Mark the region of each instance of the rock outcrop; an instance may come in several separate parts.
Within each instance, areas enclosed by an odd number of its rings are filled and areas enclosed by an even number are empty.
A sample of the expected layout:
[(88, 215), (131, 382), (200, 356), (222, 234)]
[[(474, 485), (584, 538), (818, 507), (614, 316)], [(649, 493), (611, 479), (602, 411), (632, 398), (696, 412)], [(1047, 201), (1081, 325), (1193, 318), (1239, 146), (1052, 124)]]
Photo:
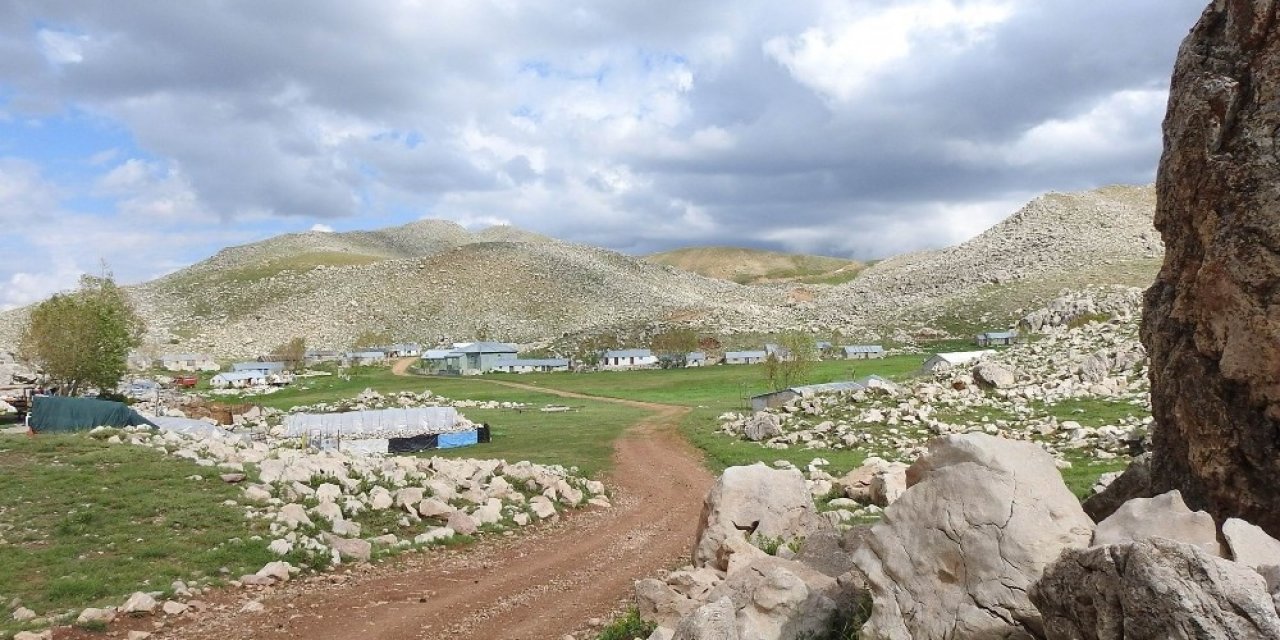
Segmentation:
[(1093, 525), (1061, 478), (1050, 455), (1035, 444), (1003, 440), (981, 433), (936, 438), (926, 455), (908, 469), (908, 491), (885, 511), (884, 520), (873, 528), (867, 543), (854, 553), (854, 563), (865, 573), (874, 601), (872, 615), (859, 637), (920, 640), (962, 638), (1033, 638), (1040, 633), (1040, 614), (1027, 598), (1026, 591), (1064, 550), (1087, 547), (1093, 535)]
[(1244, 566), (1211, 556), (1195, 546), (1157, 538), (1137, 542), (1080, 550), (1069, 550), (1046, 571), (1042, 579), (1031, 589), (1030, 596), (1043, 615), (1047, 640), (1258, 640), (1280, 638), (1280, 621), (1263, 577)]
[(1182, 46), (1175, 66), (1168, 112), (1164, 123), (1165, 145), (1158, 175), (1156, 225), (1166, 244), (1165, 261), (1156, 283), (1147, 291), (1142, 336), (1151, 358), (1152, 404), (1158, 428), (1153, 435), (1153, 477), (1158, 490), (1179, 489), (1192, 509), (1205, 509), (1220, 519), (1238, 516), (1280, 536), (1280, 510), (1275, 507), (1280, 490), (1280, 443), (1274, 436), (1280, 425), (1280, 302), (1275, 293), (1280, 270), (1280, 164), (1277, 160), (1276, 133), (1280, 120), (1280, 23), (1277, 4), (1269, 0), (1217, 0), (1211, 4)]
[(802, 474), (796, 469), (778, 470), (759, 463), (750, 466), (730, 467), (723, 474), (705, 500), (695, 539), (693, 559), (695, 567), (709, 566), (722, 571), (730, 570), (729, 558), (749, 546), (752, 541), (781, 539), (787, 542), (827, 527), (825, 520), (818, 515)]
[(1175, 490), (1152, 498), (1137, 498), (1126, 503), (1111, 516), (1099, 523), (1095, 531), (1093, 546), (1106, 546), (1157, 537), (1193, 545), (1216, 557), (1224, 556), (1217, 538), (1217, 528), (1211, 515), (1202, 511), (1191, 511), (1184, 503), (1179, 493)]

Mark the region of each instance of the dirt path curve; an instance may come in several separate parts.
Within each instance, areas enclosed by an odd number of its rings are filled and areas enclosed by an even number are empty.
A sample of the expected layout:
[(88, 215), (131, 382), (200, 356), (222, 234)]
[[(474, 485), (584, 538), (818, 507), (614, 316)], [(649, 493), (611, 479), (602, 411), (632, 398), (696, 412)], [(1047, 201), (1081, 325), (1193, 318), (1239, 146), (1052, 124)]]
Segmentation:
[[(566, 634), (585, 630), (590, 618), (608, 618), (631, 593), (634, 580), (678, 565), (688, 558), (702, 499), (712, 482), (696, 451), (679, 436), (676, 428), (688, 408), (590, 396), (510, 382), (487, 382), (563, 396), (615, 402), (652, 411), (651, 415), (630, 428), (615, 444), (613, 471), (606, 480), (613, 493), (613, 508), (574, 514), (533, 532), (505, 538), (487, 538), (468, 548), (407, 555), (405, 559), (296, 581), (259, 598), (267, 609), (259, 614), (238, 613), (239, 602), (229, 602), (165, 636), (191, 639), (294, 638), (346, 640), (352, 638), (391, 640), (448, 638), (454, 640), (558, 640)], [(409, 365), (397, 362), (396, 371), (402, 375)]]

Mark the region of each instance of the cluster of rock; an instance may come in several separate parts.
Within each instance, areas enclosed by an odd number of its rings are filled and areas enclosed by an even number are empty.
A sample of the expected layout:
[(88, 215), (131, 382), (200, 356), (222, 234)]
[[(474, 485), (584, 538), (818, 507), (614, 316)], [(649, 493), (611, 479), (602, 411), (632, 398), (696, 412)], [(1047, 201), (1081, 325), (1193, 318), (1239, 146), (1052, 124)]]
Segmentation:
[[(779, 408), (748, 415), (732, 414), (721, 415), (721, 432), (761, 443), (773, 448), (851, 449), (892, 460), (911, 460), (922, 453), (926, 441), (937, 435), (978, 431), (1008, 438), (1041, 441), (1060, 451), (1073, 450), (1101, 458), (1128, 455), (1136, 442), (1142, 439), (1151, 421), (1146, 356), (1137, 336), (1137, 320), (1132, 304), (1113, 311), (1110, 321), (1089, 322), (1081, 326), (1051, 325), (1033, 341), (998, 352), (967, 366), (908, 381), (903, 385), (799, 398)], [(1125, 407), (1129, 415), (1110, 424), (1087, 426), (1055, 415), (1054, 406), (1065, 401), (1096, 400)]]
[(1041, 308), (1030, 312), (1023, 316), (1017, 326), (1024, 332), (1037, 333), (1053, 328), (1067, 326), (1082, 319), (1093, 317), (1109, 317), (1113, 319), (1125, 321), (1133, 318), (1142, 307), (1143, 290), (1135, 287), (1114, 286), (1077, 291), (1069, 291), (1050, 301)]
[(408, 391), (385, 394), (368, 388), (351, 398), (333, 402), (294, 406), (289, 411), (293, 413), (336, 413), (340, 412), (428, 406), (485, 409), (524, 409), (529, 406), (525, 403), (502, 401), (456, 400), (436, 394), (429, 390), (418, 393)]
[(939, 640), (955, 638), (1061, 639), (1280, 638), (1280, 543), (1250, 523), (1228, 518), (1220, 531), (1210, 514), (1188, 510), (1177, 493), (1125, 502), (1114, 514), (1095, 524), (1063, 482), (1052, 457), (1038, 445), (978, 434), (937, 437), (922, 457), (900, 472), (905, 484), (878, 524), (839, 532), (815, 511), (804, 477), (794, 470), (774, 470), (761, 465), (728, 469), (707, 498), (694, 544), (691, 565), (664, 576), (635, 583), (640, 614), (659, 625), (650, 640), (736, 639), (787, 640), (825, 636), (829, 630), (861, 624), (859, 638), (894, 640)]
[[(407, 548), (434, 544), (481, 530), (498, 531), (555, 518), (565, 509), (589, 506), (610, 507), (603, 484), (574, 475), (568, 468), (523, 462), (384, 456), (332, 451), (314, 452), (249, 441), (230, 433), (197, 436), (132, 427), (119, 433), (99, 430), (97, 434), (111, 442), (150, 447), (198, 465), (223, 470), (223, 481), (242, 484), (246, 519), (269, 521), (271, 552), (300, 559), (328, 558), (334, 563), (369, 560), (377, 548)], [(359, 521), (362, 514), (396, 512), (401, 534), (365, 531)]]
[[(152, 629), (162, 630), (172, 621), (185, 616), (197, 615), (211, 607), (208, 602), (198, 599), (207, 589), (189, 586), (185, 581), (172, 582), (168, 591), (135, 592), (126, 598), (121, 605), (108, 607), (90, 607), (69, 614), (56, 616), (39, 616), (16, 600), (11, 605), (11, 619), (36, 628), (69, 623), (88, 628), (107, 625), (121, 618), (155, 618)], [(246, 575), (234, 582), (238, 585), (268, 586), (286, 582), (299, 573), (300, 569), (284, 561), (272, 561), (253, 574)], [(51, 640), (55, 633), (52, 628), (39, 631), (21, 631), (13, 636), (14, 640)], [(145, 640), (152, 636), (152, 632), (132, 630), (126, 633), (127, 640)]]

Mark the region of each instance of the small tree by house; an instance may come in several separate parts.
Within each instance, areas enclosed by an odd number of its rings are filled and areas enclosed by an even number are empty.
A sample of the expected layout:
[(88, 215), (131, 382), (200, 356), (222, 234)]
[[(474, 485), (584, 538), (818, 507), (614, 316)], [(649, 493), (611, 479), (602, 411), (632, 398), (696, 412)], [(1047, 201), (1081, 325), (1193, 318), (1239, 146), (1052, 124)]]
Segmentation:
[(93, 386), (103, 391), (112, 391), (126, 372), (128, 351), (140, 345), (146, 326), (124, 292), (108, 274), (100, 277), (86, 275), (81, 278), (79, 289), (71, 293), (59, 294), (41, 303), (33, 311), (20, 337), (20, 350), (23, 356), (39, 366), (57, 386), (61, 395), (73, 395)]
[(788, 332), (779, 337), (778, 344), (782, 347), (781, 352), (770, 353), (764, 363), (764, 373), (766, 382), (770, 389), (777, 391), (801, 384), (806, 380), (812, 371), (818, 358), (816, 346), (812, 337), (800, 332)]
[(276, 347), (272, 352), (274, 358), (284, 363), (287, 369), (295, 371), (301, 368), (305, 360), (307, 347), (305, 338), (299, 337), (295, 337), (289, 341)]

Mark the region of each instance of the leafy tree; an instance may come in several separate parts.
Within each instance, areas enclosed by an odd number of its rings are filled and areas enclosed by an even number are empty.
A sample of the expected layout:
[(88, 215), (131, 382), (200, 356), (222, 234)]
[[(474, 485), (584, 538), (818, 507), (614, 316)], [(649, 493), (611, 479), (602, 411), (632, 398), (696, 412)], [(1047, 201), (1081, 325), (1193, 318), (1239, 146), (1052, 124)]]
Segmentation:
[(305, 338), (299, 337), (295, 337), (288, 342), (278, 346), (272, 351), (273, 357), (284, 363), (288, 369), (297, 371), (301, 367), (305, 360), (306, 352), (307, 348)]
[(672, 327), (654, 335), (650, 342), (650, 349), (657, 354), (684, 355), (697, 349), (699, 342), (697, 333), (693, 329)]
[(577, 345), (576, 350), (573, 354), (573, 360), (587, 366), (595, 366), (599, 364), (603, 356), (604, 351), (620, 348), (622, 342), (615, 336), (602, 334), (584, 337)]
[(140, 344), (146, 326), (122, 289), (116, 285), (109, 273), (100, 277), (87, 275), (82, 277), (77, 292), (56, 295), (41, 303), (33, 311), (20, 337), (20, 350), (25, 357), (40, 367), (54, 381), (62, 395), (73, 395), (88, 387), (95, 387), (104, 392), (112, 391), (126, 372), (128, 352)]
[(353, 348), (359, 349), (386, 346), (393, 342), (389, 331), (385, 331), (364, 330), (356, 338), (353, 344)]
[(801, 332), (788, 332), (779, 337), (778, 344), (782, 348), (781, 352), (770, 353), (764, 363), (764, 373), (766, 382), (770, 388), (776, 391), (803, 383), (812, 371), (818, 358), (816, 346), (812, 337)]

